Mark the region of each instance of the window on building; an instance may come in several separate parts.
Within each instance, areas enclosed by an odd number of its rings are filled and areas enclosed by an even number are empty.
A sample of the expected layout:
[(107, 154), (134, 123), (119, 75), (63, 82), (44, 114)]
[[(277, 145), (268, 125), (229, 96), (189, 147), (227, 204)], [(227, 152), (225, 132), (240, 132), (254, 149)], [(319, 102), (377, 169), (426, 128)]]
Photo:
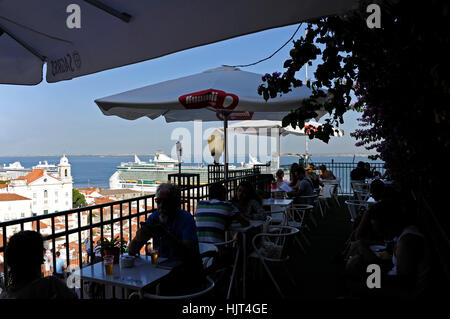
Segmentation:
[(45, 215), (48, 214), (48, 210), (44, 210), (44, 213)]
[(37, 198), (37, 194), (35, 193), (33, 193), (33, 198)]
[(21, 212), (21, 218), (24, 218), (25, 217), (25, 213), (23, 212)]
[(68, 172), (66, 168), (65, 170), (65, 177), (69, 176), (68, 175)]
[(45, 199), (44, 204), (48, 204), (48, 201), (46, 200)]
[(56, 198), (55, 203), (58, 203), (58, 200)]
[(44, 190), (44, 198), (47, 198), (48, 197), (48, 193), (47, 190)]
[(55, 196), (58, 197), (58, 191), (55, 191)]
[(70, 196), (69, 195), (68, 191), (67, 193), (66, 191), (66, 197)]

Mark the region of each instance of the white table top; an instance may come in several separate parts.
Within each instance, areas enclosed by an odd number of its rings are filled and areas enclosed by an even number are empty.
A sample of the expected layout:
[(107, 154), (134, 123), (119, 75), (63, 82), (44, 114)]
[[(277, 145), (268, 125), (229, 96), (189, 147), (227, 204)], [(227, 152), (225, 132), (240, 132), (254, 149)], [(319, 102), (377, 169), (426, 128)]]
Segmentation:
[(284, 206), (288, 206), (293, 203), (293, 199), (264, 199), (263, 201), (263, 205), (271, 205)]
[(264, 225), (262, 224), (266, 223), (266, 220), (252, 220), (248, 221), (250, 222), (249, 226), (243, 226), (239, 223), (232, 223), (230, 227), (230, 230), (238, 232), (245, 232), (252, 228), (258, 227)]
[[(171, 270), (158, 268), (157, 265), (151, 264), (151, 256), (140, 256), (135, 259), (134, 266), (131, 268), (123, 268), (120, 264), (114, 264), (113, 269), (113, 275), (106, 275), (105, 267), (103, 262), (99, 262), (93, 265), (88, 266), (74, 272), (74, 276), (78, 276), (82, 279), (131, 289), (140, 289), (147, 285), (159, 280), (169, 274)], [(163, 258), (159, 258), (160, 262)]]

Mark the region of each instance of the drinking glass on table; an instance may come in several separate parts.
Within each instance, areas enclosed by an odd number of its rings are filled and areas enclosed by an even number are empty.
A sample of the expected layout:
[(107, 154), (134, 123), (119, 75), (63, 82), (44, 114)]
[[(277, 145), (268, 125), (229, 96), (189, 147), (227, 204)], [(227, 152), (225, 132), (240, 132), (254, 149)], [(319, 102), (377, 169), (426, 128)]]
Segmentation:
[(152, 250), (151, 255), (151, 260), (152, 264), (158, 264), (158, 250)]
[(113, 268), (114, 256), (112, 255), (107, 255), (103, 257), (105, 267), (106, 275), (112, 275), (113, 273)]

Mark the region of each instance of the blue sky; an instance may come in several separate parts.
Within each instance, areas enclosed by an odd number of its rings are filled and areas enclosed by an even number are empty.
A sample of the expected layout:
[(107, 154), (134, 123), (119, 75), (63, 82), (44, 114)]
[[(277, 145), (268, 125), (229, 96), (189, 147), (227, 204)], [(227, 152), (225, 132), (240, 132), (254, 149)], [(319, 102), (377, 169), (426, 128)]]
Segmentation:
[[(149, 154), (161, 149), (169, 153), (175, 142), (170, 137), (172, 130), (182, 126), (193, 132), (194, 124), (190, 122), (169, 124), (162, 118), (153, 121), (147, 118), (130, 121), (111, 116), (104, 116), (94, 102), (95, 99), (151, 84), (196, 73), (223, 65), (236, 65), (253, 63), (269, 56), (289, 39), (299, 25), (293, 25), (286, 27), (269, 30), (180, 52), (163, 57), (66, 81), (51, 84), (44, 82), (35, 86), (0, 85), (0, 156), (49, 155), (72, 154)], [(345, 130), (345, 136), (340, 138), (332, 138), (328, 144), (318, 141), (309, 141), (309, 153), (331, 153), (335, 154), (350, 153), (369, 153), (362, 147), (355, 147), (355, 140), (348, 135), (358, 127), (357, 119), (361, 115), (355, 112), (349, 112), (344, 116), (345, 124), (340, 127)], [(270, 59), (243, 70), (264, 74), (282, 70), (283, 63), (289, 57), (290, 43)], [(305, 148), (305, 137), (288, 136), (281, 139), (281, 152), (303, 153)], [(203, 128), (223, 126), (221, 122), (204, 123)], [(316, 63), (308, 69), (308, 78), (312, 78)], [(304, 34), (304, 26), (297, 33), (296, 38)], [(297, 76), (304, 79), (305, 73), (303, 68)]]

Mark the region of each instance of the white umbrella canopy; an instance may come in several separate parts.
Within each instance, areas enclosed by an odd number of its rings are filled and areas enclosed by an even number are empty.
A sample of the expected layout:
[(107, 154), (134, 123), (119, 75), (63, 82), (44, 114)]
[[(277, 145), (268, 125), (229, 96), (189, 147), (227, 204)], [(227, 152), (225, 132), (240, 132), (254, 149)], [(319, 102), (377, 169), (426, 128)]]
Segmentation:
[[(231, 133), (264, 136), (271, 137), (275, 137), (276, 141), (276, 152), (278, 160), (275, 168), (279, 168), (280, 144), (280, 136), (294, 135), (301, 136), (308, 136), (308, 130), (313, 130), (323, 124), (312, 120), (306, 121), (303, 128), (297, 127), (295, 129), (290, 125), (286, 127), (282, 127), (282, 121), (260, 120), (253, 121), (244, 121), (230, 125), (227, 130), (227, 134)], [(336, 137), (344, 136), (344, 130), (333, 127), (334, 135)], [(218, 128), (211, 134), (217, 136), (223, 136), (223, 128)], [(320, 118), (319, 115), (316, 119)]]
[(200, 0), (129, 1), (117, 0), (0, 0), (0, 83), (33, 85), (42, 82), (43, 63), (47, 63), (47, 82), (57, 82), (158, 57), (190, 48), (276, 27), (286, 26), (318, 17), (343, 14), (358, 7), (358, 0), (248, 0), (244, 1)]
[[(145, 116), (154, 119), (160, 116), (164, 116), (167, 122), (200, 120), (207, 121), (220, 121), (224, 120), (222, 112), (232, 112), (228, 116), (228, 120), (280, 120), (290, 111), (299, 108), (301, 101), (312, 95), (312, 91), (305, 86), (295, 88), (290, 92), (266, 102), (262, 96), (257, 93), (257, 88), (262, 82), (260, 74), (245, 71), (232, 67), (224, 66), (174, 80), (166, 81), (95, 100), (104, 115), (115, 115), (127, 119), (132, 120)], [(320, 112), (320, 117), (326, 112)]]
[[(281, 120), (289, 111), (299, 107), (302, 100), (309, 98), (313, 92), (306, 87), (293, 88), (291, 92), (270, 100), (266, 101), (256, 91), (263, 75), (245, 71), (232, 67), (221, 67), (178, 79), (166, 81), (95, 100), (104, 115), (115, 115), (125, 119), (133, 120), (145, 116), (154, 119), (160, 116), (164, 116), (167, 122), (200, 120), (207, 121), (224, 121), (224, 132), (228, 126), (228, 120), (255, 120), (262, 119)], [(227, 163), (227, 137), (225, 133), (225, 163)], [(326, 113), (322, 111), (320, 116)]]

